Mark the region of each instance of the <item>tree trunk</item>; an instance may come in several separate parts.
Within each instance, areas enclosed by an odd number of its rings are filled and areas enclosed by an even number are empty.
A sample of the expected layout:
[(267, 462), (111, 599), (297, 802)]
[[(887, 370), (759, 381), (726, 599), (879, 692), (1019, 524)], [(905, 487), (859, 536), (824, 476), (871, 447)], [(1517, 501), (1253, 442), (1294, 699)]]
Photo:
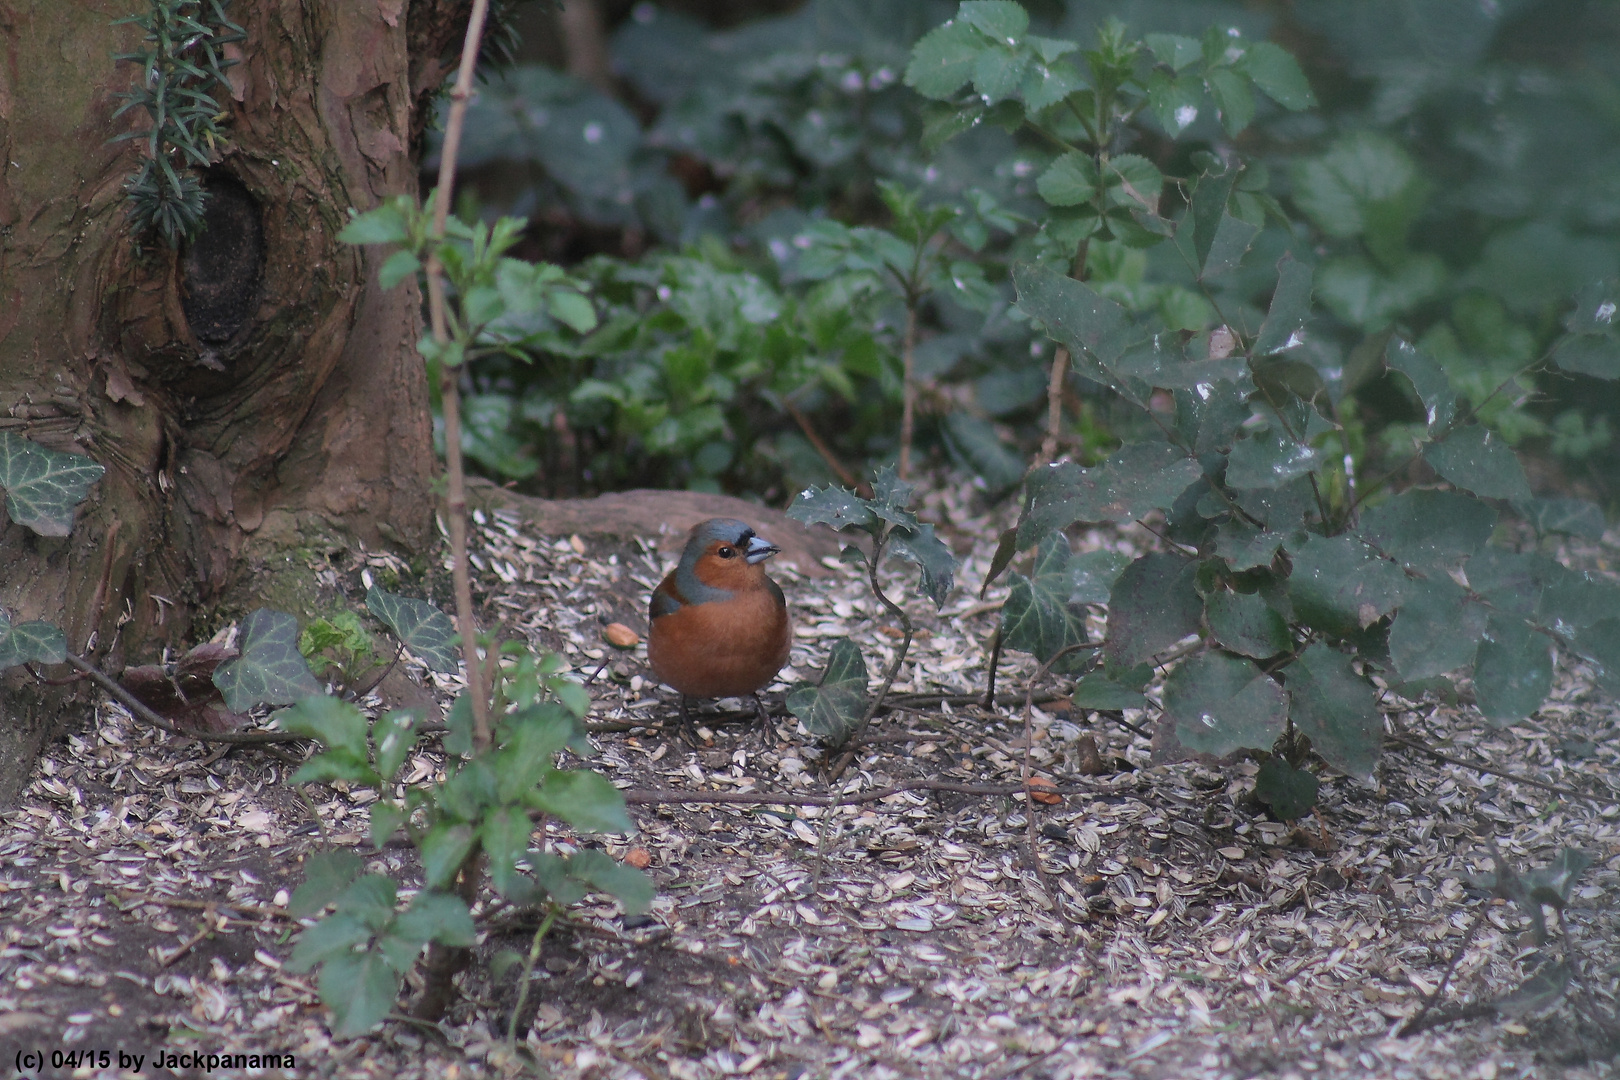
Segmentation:
[[(364, 545), (422, 550), (432, 541), (431, 434), (424, 370), (413, 348), (421, 329), (415, 287), (381, 290), (373, 258), (336, 240), (350, 207), (366, 210), (387, 196), (416, 191), (413, 154), (447, 46), (460, 38), (468, 4), (451, 0), (318, 0), (237, 0), (227, 11), (247, 32), (220, 98), (226, 139), (205, 179), (210, 196), (202, 235), (178, 254), (129, 228), (123, 184), (144, 153), (144, 141), (109, 142), (116, 134), (149, 126), (145, 114), (111, 117), (140, 70), (111, 56), (136, 49), (141, 30), (112, 20), (146, 10), (146, 0), (0, 0), (0, 342), (0, 428), (58, 450), (86, 454), (107, 468), (65, 540), (42, 539), (0, 514), (0, 603), (17, 619), (45, 618), (64, 627), (70, 647), (113, 669), (189, 638), (195, 615), (244, 598), (290, 549)], [(66, 699), (18, 667), (0, 679), (0, 806), (16, 797), (44, 741), (63, 720)]]

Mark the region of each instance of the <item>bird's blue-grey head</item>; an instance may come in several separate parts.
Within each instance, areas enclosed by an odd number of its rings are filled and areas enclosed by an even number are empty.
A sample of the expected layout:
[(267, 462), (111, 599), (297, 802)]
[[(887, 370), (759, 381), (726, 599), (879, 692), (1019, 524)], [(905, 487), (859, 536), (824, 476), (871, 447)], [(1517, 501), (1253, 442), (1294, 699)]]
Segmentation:
[(717, 543), (722, 545), (716, 553), (720, 558), (739, 558), (751, 565), (757, 565), (780, 551), (777, 546), (758, 536), (750, 526), (736, 519), (714, 518), (700, 523), (693, 529), (676, 572), (677, 587), (689, 603), (701, 603), (722, 599), (732, 594), (728, 590), (705, 584), (697, 575), (697, 563)]

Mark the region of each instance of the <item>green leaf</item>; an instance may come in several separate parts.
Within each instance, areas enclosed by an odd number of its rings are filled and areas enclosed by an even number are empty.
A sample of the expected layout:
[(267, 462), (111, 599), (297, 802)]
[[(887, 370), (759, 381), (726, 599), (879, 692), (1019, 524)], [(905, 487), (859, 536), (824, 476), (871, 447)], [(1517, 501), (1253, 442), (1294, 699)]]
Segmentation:
[(1149, 79), (1148, 106), (1160, 124), (1173, 139), (1197, 121), (1204, 98), (1204, 80), (1193, 75), (1173, 76), (1159, 70)]
[(1409, 682), (1445, 674), (1466, 666), (1473, 661), (1491, 612), (1447, 577), (1437, 574), (1431, 578), (1408, 581), (1403, 587), (1401, 603), (1389, 635), (1390, 656), (1404, 680)]
[(879, 469), (873, 479), (873, 497), (867, 505), (876, 516), (897, 526), (907, 529), (916, 529), (919, 525), (916, 517), (908, 508), (916, 486), (899, 478), (894, 467), (885, 465)]
[(858, 647), (846, 637), (832, 641), (828, 663), (821, 680), (816, 686), (803, 685), (794, 689), (788, 696), (786, 703), (788, 710), (801, 721), (812, 736), (839, 747), (852, 734), (865, 711), (868, 677), (865, 661)]
[(317, 694), (305, 698), (277, 715), (277, 726), (291, 733), (319, 740), (329, 748), (361, 762), (368, 762), (368, 719), (353, 704), (328, 695)]
[(1249, 46), (1237, 66), (1259, 89), (1285, 108), (1294, 111), (1314, 107), (1317, 103), (1313, 92), (1297, 60), (1287, 51), (1275, 43), (1263, 41)]
[(627, 914), (638, 914), (647, 910), (657, 893), (649, 878), (639, 870), (615, 861), (604, 852), (588, 848), (580, 850), (568, 857), (568, 873), (619, 900)]
[(1205, 597), (1205, 619), (1211, 634), (1218, 643), (1229, 651), (1258, 659), (1266, 659), (1286, 651), (1294, 645), (1286, 620), (1258, 595), (1220, 591)]
[(1259, 232), (1259, 226), (1228, 213), (1221, 215), (1210, 250), (1202, 264), (1199, 281), (1212, 281), (1237, 269), (1248, 252), (1251, 244)]
[(1410, 489), (1364, 512), (1358, 535), (1407, 567), (1426, 572), (1451, 570), (1484, 548), (1498, 521), (1496, 510), (1477, 499), (1460, 493), (1428, 489)]
[(1620, 695), (1620, 617), (1611, 617), (1599, 620), (1582, 629), (1575, 639), (1574, 646), (1578, 651), (1600, 665), (1599, 678), (1600, 684), (1612, 694)]
[(940, 101), (951, 98), (972, 77), (974, 66), (980, 53), (989, 45), (966, 21), (953, 21), (936, 28), (921, 38), (913, 49), (905, 74), (905, 83), (925, 97)]
[(1269, 749), (1283, 733), (1286, 721), (1285, 691), (1252, 662), (1211, 649), (1192, 658), (1177, 667), (1164, 682), (1164, 718), (1174, 723), (1176, 737), (1183, 746), (1196, 752), (1222, 757), (1242, 749)]
[(1120, 523), (1137, 519), (1154, 509), (1168, 510), (1190, 485), (1200, 480), (1203, 474), (1199, 461), (1171, 443), (1128, 444), (1101, 465), (1088, 470), (1070, 462), (1055, 463), (1032, 473), (1026, 484), (1026, 502), (1018, 526), (1018, 547), (1030, 547), (1049, 533), (1079, 521)]
[(1250, 81), (1235, 70), (1224, 68), (1215, 68), (1207, 72), (1206, 82), (1217, 107), (1221, 122), (1228, 135), (1235, 136), (1247, 128), (1254, 116), (1255, 104)]
[(379, 1025), (393, 1008), (399, 994), (401, 976), (391, 968), (379, 952), (367, 951), (362, 953), (336, 955), (324, 964), (318, 982), (321, 998), (332, 1014), (331, 1030), (334, 1038), (347, 1039), (362, 1035)]
[(442, 821), (433, 826), (418, 844), (422, 862), (425, 886), (430, 889), (444, 889), (450, 887), (476, 840), (476, 835), (471, 825)]
[(371, 804), (369, 812), (369, 839), (374, 849), (381, 850), (398, 829), (404, 825), (409, 815), (405, 809), (380, 798)]
[(1002, 492), (1016, 485), (1023, 477), (1026, 467), (1024, 458), (1001, 440), (992, 424), (965, 411), (954, 411), (945, 415), (942, 430), (950, 447), (972, 472), (982, 477), (992, 492)]
[(0, 432), (0, 488), (7, 496), (6, 508), (11, 520), (42, 536), (63, 537), (69, 535), (73, 524), (74, 508), (88, 497), (89, 488), (103, 476), (105, 468), (83, 455), (53, 451), (9, 432)]
[(1448, 426), (1456, 413), (1456, 397), (1446, 373), (1434, 360), (1400, 337), (1391, 337), (1386, 350), (1385, 361), (1388, 368), (1405, 376), (1412, 386), (1425, 411), (1428, 430), (1433, 435)]
[(1285, 254), (1278, 264), (1278, 282), (1271, 299), (1268, 315), (1257, 336), (1253, 350), (1256, 357), (1287, 351), (1303, 342), (1303, 328), (1310, 315), (1313, 270), (1309, 265), (1296, 261), (1291, 254)]
[(397, 201), (391, 200), (372, 210), (358, 216), (351, 208), (351, 219), (338, 235), (340, 242), (357, 245), (389, 243), (394, 244), (407, 244), (410, 240), (410, 229), (407, 214), (408, 199)]
[(477, 935), (474, 923), (465, 901), (452, 892), (425, 890), (416, 894), (407, 910), (399, 915), (393, 928), (394, 934), (419, 946), (431, 941), (457, 947), (471, 947), (476, 943)]
[(958, 9), (957, 19), (997, 41), (1021, 38), (1028, 29), (1029, 20), (1025, 9), (1013, 0), (963, 0)]
[(1186, 216), (1192, 227), (1193, 250), (1200, 276), (1204, 272), (1226, 213), (1227, 202), (1241, 172), (1241, 166), (1233, 166), (1220, 173), (1204, 173), (1198, 180), (1192, 196), (1190, 213)]
[(1553, 356), (1559, 367), (1566, 371), (1606, 380), (1620, 379), (1620, 341), (1610, 334), (1588, 335), (1568, 335), (1558, 341)]
[(286, 705), (323, 692), (298, 648), (299, 631), (297, 620), (289, 614), (258, 608), (244, 619), (240, 628), (240, 657), (215, 669), (211, 679), (224, 696), (227, 708), (234, 712), (246, 712), (257, 704)]
[(932, 523), (923, 523), (914, 530), (898, 527), (892, 528), (885, 545), (886, 556), (911, 561), (919, 567), (923, 592), (934, 602), (937, 608), (942, 607), (953, 585), (956, 561), (949, 548), (936, 537)]
[(1620, 278), (1611, 278), (1594, 282), (1580, 289), (1576, 297), (1576, 308), (1565, 318), (1565, 326), (1570, 332), (1580, 334), (1612, 334), (1620, 331)]
[(1216, 534), (1216, 554), (1227, 560), (1232, 569), (1239, 572), (1271, 564), (1279, 548), (1286, 538), (1286, 533), (1274, 531), (1262, 531), (1240, 520), (1233, 519), (1218, 526)]
[(1323, 459), (1323, 452), (1306, 443), (1298, 442), (1276, 423), (1269, 428), (1234, 442), (1228, 456), (1226, 483), (1232, 487), (1246, 489), (1261, 489), (1278, 488), (1319, 468)]
[(1497, 727), (1515, 723), (1529, 716), (1541, 706), (1550, 691), (1553, 671), (1551, 641), (1545, 636), (1534, 631), (1520, 619), (1506, 614), (1497, 614), (1490, 619), (1476, 655), (1473, 679), (1476, 701), (1482, 715)]
[(310, 854), (305, 861), (305, 881), (293, 892), (287, 911), (296, 918), (305, 918), (313, 915), (338, 898), (360, 874), (363, 867), (361, 859), (351, 851), (335, 850)]
[(387, 592), (373, 585), (366, 594), (367, 609), (391, 628), (402, 642), (434, 671), (448, 674), (459, 671), (460, 660), (455, 627), (447, 615), (431, 603)]
[(1284, 821), (1295, 821), (1309, 813), (1315, 807), (1320, 783), (1308, 770), (1296, 768), (1283, 759), (1274, 755), (1262, 762), (1256, 776), (1255, 795), (1269, 806), (1277, 818)]
[(1522, 465), (1510, 446), (1497, 435), (1481, 424), (1469, 424), (1454, 431), (1442, 442), (1426, 444), (1422, 456), (1441, 476), (1458, 487), (1482, 497), (1509, 499), (1529, 499), (1532, 493)]
[(285, 966), (286, 970), (295, 974), (304, 972), (337, 956), (352, 952), (354, 948), (369, 941), (374, 931), (366, 921), (354, 914), (334, 914), (303, 930), (295, 947)]
[(1013, 273), (1020, 309), (1045, 325), (1048, 333), (1075, 353), (1088, 350), (1101, 364), (1111, 364), (1121, 356), (1127, 347), (1142, 336), (1131, 324), (1124, 309), (1117, 303), (1100, 295), (1085, 284), (1040, 266), (1020, 264)]
[(1593, 502), (1577, 498), (1536, 498), (1529, 500), (1516, 502), (1513, 507), (1539, 534), (1562, 533), (1592, 540), (1601, 540), (1606, 528), (1606, 523), (1602, 509)]
[(1070, 695), (1071, 704), (1076, 708), (1110, 711), (1147, 708), (1148, 700), (1140, 690), (1113, 679), (1106, 672), (1094, 671), (1084, 676), (1075, 686)]
[(822, 489), (808, 488), (798, 494), (786, 511), (786, 515), (807, 525), (822, 523), (830, 525), (836, 530), (855, 528), (874, 531), (879, 521), (870, 504), (846, 489), (830, 486)]
[(975, 59), (973, 70), (974, 88), (986, 104), (994, 105), (1012, 97), (1016, 94), (1030, 68), (1030, 57), (1001, 43), (996, 43), (982, 50)]
[(634, 827), (627, 814), (623, 796), (605, 776), (588, 769), (556, 770), (548, 773), (540, 789), (530, 799), (535, 807), (550, 813), (580, 831), (607, 833), (629, 833)]
[(1150, 33), (1145, 35), (1143, 40), (1157, 61), (1179, 71), (1196, 61), (1202, 56), (1201, 45), (1196, 39), (1182, 35), (1165, 33)]
[(1293, 169), (1294, 201), (1327, 235), (1342, 238), (1363, 236), (1376, 259), (1385, 266), (1392, 266), (1403, 253), (1407, 230), (1421, 209), (1428, 190), (1409, 152), (1387, 135), (1362, 130), (1340, 138), (1324, 155), (1299, 161)]
[[(1000, 533), (996, 549), (979, 591), (979, 600), (984, 600), (989, 588), (1009, 566), (1018, 553), (1016, 528), (1007, 528)], [(859, 564), (864, 564), (864, 554), (857, 549), (845, 548), (845, 556), (853, 549)], [(0, 609), (0, 619), (4, 619), (4, 612)], [(5, 630), (0, 624), (0, 634)]]
[(1060, 530), (1048, 535), (1038, 549), (1031, 577), (1010, 574), (1011, 589), (1002, 614), (1002, 642), (1006, 648), (1031, 653), (1044, 664), (1065, 647), (1086, 642), (1085, 614), (1070, 607), (1074, 578), (1069, 542)]
[(1299, 618), (1311, 627), (1333, 636), (1346, 637), (1366, 628), (1394, 610), (1400, 600), (1406, 577), (1397, 565), (1380, 557), (1363, 542), (1347, 536), (1327, 538), (1313, 537), (1296, 551), (1291, 549), (1293, 567), (1288, 582), (1289, 597)]
[(67, 651), (65, 634), (57, 625), (43, 620), (35, 620), (0, 626), (0, 671), (30, 663), (57, 664), (65, 661)]
[(1070, 604), (1107, 604), (1114, 584), (1131, 560), (1127, 554), (1107, 549), (1098, 549), (1073, 556), (1069, 561), (1073, 584), (1072, 591), (1068, 599)]
[(572, 289), (558, 287), (549, 291), (546, 300), (547, 313), (580, 334), (586, 334), (596, 328), (598, 315), (587, 297)]
[(1127, 567), (1113, 587), (1108, 615), (1106, 652), (1111, 665), (1128, 668), (1147, 661), (1194, 632), (1201, 626), (1202, 603), (1193, 585), (1199, 563), (1166, 553), (1154, 553), (1138, 558)]
[(1297, 730), (1311, 739), (1312, 749), (1331, 766), (1366, 783), (1372, 783), (1373, 770), (1381, 756), (1384, 724), (1376, 708), (1375, 689), (1352, 669), (1350, 658), (1321, 643), (1310, 645), (1287, 670), (1289, 716)]
[(383, 289), (391, 289), (407, 279), (413, 279), (422, 267), (422, 263), (415, 254), (407, 250), (398, 250), (388, 257), (378, 271), (379, 283)]
[(1090, 155), (1077, 151), (1071, 151), (1060, 156), (1050, 164), (1037, 180), (1037, 191), (1049, 205), (1064, 207), (1085, 204), (1095, 197), (1099, 182), (1095, 164)]
[[(1567, 959), (1546, 962), (1513, 990), (1491, 1002), (1498, 1015), (1515, 1017), (1545, 1009), (1557, 1003), (1566, 994), (1574, 973)], [(1545, 940), (1546, 935), (1543, 929), (1540, 940)], [(1537, 914), (1539, 923), (1539, 908)]]
[(1572, 570), (1548, 559), (1541, 574), (1543, 590), (1535, 611), (1539, 618), (1559, 635), (1566, 637), (1620, 610), (1620, 586), (1612, 579), (1597, 573)]

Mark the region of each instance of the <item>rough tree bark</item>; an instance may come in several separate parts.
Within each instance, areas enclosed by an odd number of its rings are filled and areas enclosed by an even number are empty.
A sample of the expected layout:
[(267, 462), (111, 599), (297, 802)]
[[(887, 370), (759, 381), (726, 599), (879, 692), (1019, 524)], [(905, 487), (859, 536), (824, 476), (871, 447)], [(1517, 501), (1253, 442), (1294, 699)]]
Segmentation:
[[(432, 541), (431, 440), (424, 373), (413, 347), (421, 328), (415, 288), (379, 289), (371, 259), (336, 240), (348, 211), (417, 188), (412, 154), (445, 56), (465, 28), (467, 0), (236, 0), (229, 13), (248, 32), (225, 99), (227, 140), (206, 180), (211, 195), (205, 232), (179, 255), (129, 233), (122, 187), (144, 144), (108, 140), (146, 117), (110, 118), (138, 70), (111, 57), (134, 47), (141, 31), (112, 21), (145, 9), (145, 0), (0, 0), (0, 428), (56, 449), (85, 453), (108, 468), (66, 540), (44, 540), (0, 515), (0, 603), (18, 619), (47, 618), (65, 627), (70, 645), (112, 669), (186, 639), (195, 615), (245, 592), (292, 549), (364, 545), (421, 550)], [(64, 722), (67, 692), (42, 686), (20, 667), (0, 680), (0, 806), (15, 798), (47, 737)]]

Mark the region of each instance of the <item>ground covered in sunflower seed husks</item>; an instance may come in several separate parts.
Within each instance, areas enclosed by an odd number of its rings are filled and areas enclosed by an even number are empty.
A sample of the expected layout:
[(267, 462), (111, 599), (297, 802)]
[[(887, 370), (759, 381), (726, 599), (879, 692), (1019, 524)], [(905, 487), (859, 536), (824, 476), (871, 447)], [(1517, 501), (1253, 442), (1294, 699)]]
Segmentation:
[[(782, 708), (788, 684), (818, 676), (831, 641), (848, 635), (865, 653), (876, 684), (900, 636), (853, 569), (774, 566), (798, 627), (790, 668), (767, 694), (770, 730), (750, 729), (744, 703), (723, 701), (698, 717), (695, 748), (677, 737), (675, 700), (645, 670), (645, 647), (617, 654), (602, 639), (609, 622), (644, 632), (646, 595), (672, 562), (655, 537), (547, 536), (513, 511), (481, 512), (475, 538), (484, 618), (561, 655), (592, 682), (595, 762), (630, 797), (635, 834), (582, 839), (550, 827), (549, 845), (592, 844), (647, 867), (659, 890), (650, 915), (626, 917), (606, 898), (589, 899), (546, 937), (513, 1046), (506, 1039), (521, 969), (496, 974), (487, 960), (505, 948), (527, 951), (537, 916), (491, 902), (477, 910), (481, 942), (451, 1014), (436, 1028), (391, 1020), (371, 1036), (340, 1042), (330, 1037), (311, 977), (282, 972), (299, 925), (285, 911), (306, 855), (334, 844), (409, 882), (417, 870), (411, 848), (365, 845), (367, 790), (285, 784), (302, 754), (202, 745), (152, 730), (107, 703), (81, 733), (52, 746), (37, 778), (0, 828), (0, 1048), (9, 1071), (22, 1051), (44, 1055), (25, 1075), (271, 1077), (888, 1078), (1596, 1077), (1614, 1075), (1620, 943), (1620, 753), (1615, 704), (1594, 690), (1590, 670), (1566, 664), (1535, 723), (1495, 730), (1468, 704), (1383, 698), (1391, 735), (1374, 787), (1327, 774), (1312, 818), (1281, 824), (1253, 799), (1254, 765), (1154, 764), (1149, 740), (1155, 709), (1106, 714), (1073, 710), (1057, 677), (1035, 686), (1027, 745), (1023, 694), (1035, 665), (1018, 653), (1003, 656), (995, 706), (983, 707), (987, 652), (1006, 582), (977, 597), (1009, 507), (985, 512), (972, 488), (936, 482), (922, 508), (963, 559), (956, 590), (936, 613), (897, 563), (884, 577), (921, 628), (892, 694), (833, 793), (871, 800), (824, 808), (829, 758)], [(1529, 919), (1479, 883), (1503, 866), (1524, 874), (1556, 862), (1568, 847), (1592, 856), (1562, 912), (1546, 911), (1560, 968), (1527, 971)], [(389, 556), (346, 554), (322, 573), (356, 600)], [(1138, 527), (1075, 534), (1079, 548), (1151, 549), (1154, 536)], [(1609, 571), (1618, 551), (1610, 542), (1557, 553), (1585, 567)], [(407, 762), (407, 780), (430, 777), (444, 761), (432, 737)], [(443, 706), (460, 687), (417, 667), (416, 676)], [(1032, 771), (1053, 786), (1024, 799), (1025, 750)]]

